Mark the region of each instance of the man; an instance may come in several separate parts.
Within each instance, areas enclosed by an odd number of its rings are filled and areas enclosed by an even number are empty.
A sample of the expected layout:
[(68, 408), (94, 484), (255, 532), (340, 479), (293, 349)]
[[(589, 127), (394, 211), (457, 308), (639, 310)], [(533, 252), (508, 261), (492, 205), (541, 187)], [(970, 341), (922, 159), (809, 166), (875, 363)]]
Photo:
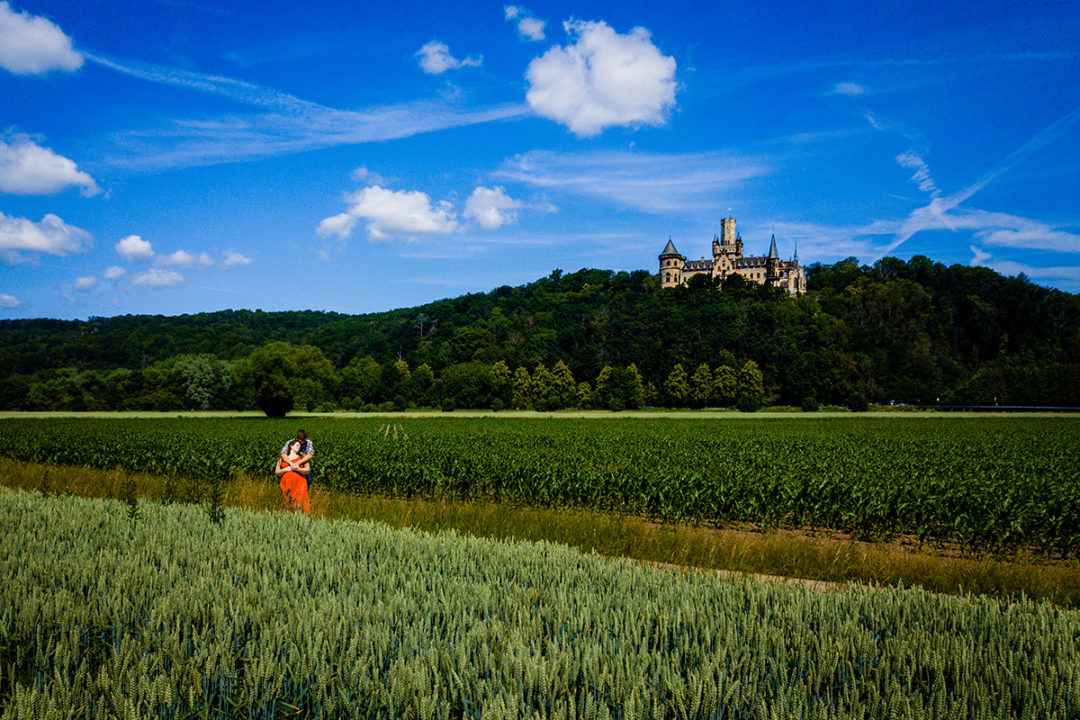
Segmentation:
[[(293, 470), (298, 470), (298, 468), (311, 460), (314, 454), (313, 442), (309, 439), (305, 430), (299, 428), (295, 437), (287, 441), (280, 454), (282, 460), (288, 463)], [(290, 461), (288, 455), (289, 445), (294, 439), (300, 441), (302, 447), (300, 451), (301, 455), (299, 458)], [(310, 488), (311, 482), (310, 467), (305, 477)]]

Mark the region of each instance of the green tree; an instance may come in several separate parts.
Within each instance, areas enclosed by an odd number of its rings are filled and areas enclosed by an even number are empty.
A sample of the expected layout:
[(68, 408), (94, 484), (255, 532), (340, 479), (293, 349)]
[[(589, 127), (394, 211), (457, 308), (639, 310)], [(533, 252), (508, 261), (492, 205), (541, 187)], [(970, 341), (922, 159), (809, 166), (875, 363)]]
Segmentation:
[(186, 354), (174, 357), (168, 364), (178, 373), (183, 390), (183, 401), (187, 409), (206, 410), (213, 408), (222, 409), (229, 404), (233, 381), (230, 364), (211, 354)]
[(552, 374), (543, 363), (538, 363), (531, 374), (531, 382), (529, 386), (529, 397), (528, 406), (538, 410), (549, 410), (558, 408)]
[(668, 376), (664, 383), (664, 391), (667, 396), (669, 405), (676, 407), (685, 407), (690, 394), (690, 387), (686, 372), (681, 364), (676, 364)]
[(432, 391), (436, 381), (435, 375), (428, 364), (422, 363), (413, 370), (409, 378), (404, 384), (406, 399), (416, 405), (430, 405)]
[(587, 381), (583, 381), (577, 384), (575, 399), (575, 407), (582, 409), (586, 409), (592, 407), (593, 399), (593, 395), (591, 386)]
[(726, 407), (733, 405), (736, 400), (738, 392), (738, 377), (736, 371), (730, 366), (725, 364), (717, 367), (713, 375), (713, 399), (718, 405)]
[(257, 349), (238, 365), (235, 371), (237, 383), (246, 389), (257, 406), (269, 417), (283, 417), (298, 401), (318, 398), (322, 394), (324, 385), (334, 381), (334, 368), (318, 348), (306, 345), (296, 346), (283, 342), (272, 342)]
[(693, 406), (697, 408), (703, 408), (713, 399), (714, 385), (713, 375), (709, 367), (706, 363), (701, 363), (690, 378), (690, 399)]
[(601, 370), (596, 378), (595, 387), (592, 397), (592, 403), (593, 407), (602, 408), (610, 407), (611, 402), (612, 380), (613, 368), (606, 364)]
[(368, 403), (378, 403), (385, 399), (382, 377), (383, 371), (382, 366), (373, 358), (369, 356), (355, 358), (340, 372), (339, 395), (343, 400), (347, 398), (357, 405)]
[(554, 407), (559, 408), (566, 408), (576, 404), (576, 394), (577, 386), (573, 375), (570, 369), (564, 361), (559, 360), (555, 365), (550, 374)]
[(514, 408), (523, 409), (530, 409), (533, 396), (532, 379), (526, 367), (518, 367), (515, 371), (513, 377), (513, 391), (512, 400)]
[(763, 375), (755, 362), (748, 359), (739, 372), (738, 376), (736, 404), (739, 409), (743, 411), (753, 412), (760, 408), (765, 398)]
[(620, 386), (622, 398), (624, 405), (627, 409), (640, 409), (644, 407), (645, 403), (645, 389), (642, 377), (636, 365), (631, 364), (622, 369)]

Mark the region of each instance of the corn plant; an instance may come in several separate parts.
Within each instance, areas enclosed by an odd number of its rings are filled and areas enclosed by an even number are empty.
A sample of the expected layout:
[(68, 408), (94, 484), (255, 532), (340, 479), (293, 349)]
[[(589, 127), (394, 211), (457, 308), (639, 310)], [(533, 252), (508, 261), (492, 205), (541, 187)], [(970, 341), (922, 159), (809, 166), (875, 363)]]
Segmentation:
[[(943, 418), (867, 416), (856, 418), (675, 419), (561, 419), (411, 418), (408, 429), (373, 418), (313, 420), (305, 423), (317, 446), (314, 469), (326, 487), (390, 496), (494, 499), (539, 506), (571, 506), (644, 515), (666, 522), (680, 521), (729, 526), (839, 531), (867, 541), (906, 538), (919, 543), (952, 545), (971, 553), (1012, 553), (1023, 549), (1068, 556), (1080, 552), (1080, 485), (1075, 478), (1080, 462), (1080, 423), (1071, 417)], [(282, 442), (295, 431), (290, 420), (175, 419), (96, 419), (0, 420), (6, 438), (12, 439), (1, 451), (29, 461), (111, 468), (178, 477), (189, 484), (183, 499), (199, 501), (208, 478), (227, 476), (236, 469), (263, 477)], [(222, 450), (211, 454), (200, 451), (208, 445)]]

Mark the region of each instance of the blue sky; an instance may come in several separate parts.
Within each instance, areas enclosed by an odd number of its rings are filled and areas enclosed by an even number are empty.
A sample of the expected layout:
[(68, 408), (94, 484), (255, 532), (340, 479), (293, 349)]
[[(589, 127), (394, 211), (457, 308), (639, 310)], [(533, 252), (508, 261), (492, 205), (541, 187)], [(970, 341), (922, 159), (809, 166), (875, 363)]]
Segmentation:
[(774, 231), (783, 257), (797, 249), (804, 263), (923, 254), (945, 263), (981, 264), (1071, 292), (1080, 291), (1080, 10), (1076, 2), (768, 3), (419, 3), (257, 3), (169, 0), (70, 2), (0, 0), (0, 318), (178, 314), (231, 308), (312, 309), (359, 313), (401, 307), (585, 267), (654, 270), (668, 236), (688, 258), (706, 255), (723, 216), (734, 214), (749, 254), (763, 254)]

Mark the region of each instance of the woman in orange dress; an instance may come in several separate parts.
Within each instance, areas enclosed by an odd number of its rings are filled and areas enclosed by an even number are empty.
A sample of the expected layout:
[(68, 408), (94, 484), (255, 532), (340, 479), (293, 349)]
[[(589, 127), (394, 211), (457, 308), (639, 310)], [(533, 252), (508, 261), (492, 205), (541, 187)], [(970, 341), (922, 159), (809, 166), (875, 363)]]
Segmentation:
[(306, 514), (310, 515), (310, 509), (307, 480), (305, 476), (310, 470), (307, 463), (297, 464), (296, 462), (301, 456), (302, 445), (300, 441), (295, 439), (289, 442), (287, 450), (287, 458), (280, 461), (275, 471), (280, 478), (280, 486), (284, 499), (300, 509)]

